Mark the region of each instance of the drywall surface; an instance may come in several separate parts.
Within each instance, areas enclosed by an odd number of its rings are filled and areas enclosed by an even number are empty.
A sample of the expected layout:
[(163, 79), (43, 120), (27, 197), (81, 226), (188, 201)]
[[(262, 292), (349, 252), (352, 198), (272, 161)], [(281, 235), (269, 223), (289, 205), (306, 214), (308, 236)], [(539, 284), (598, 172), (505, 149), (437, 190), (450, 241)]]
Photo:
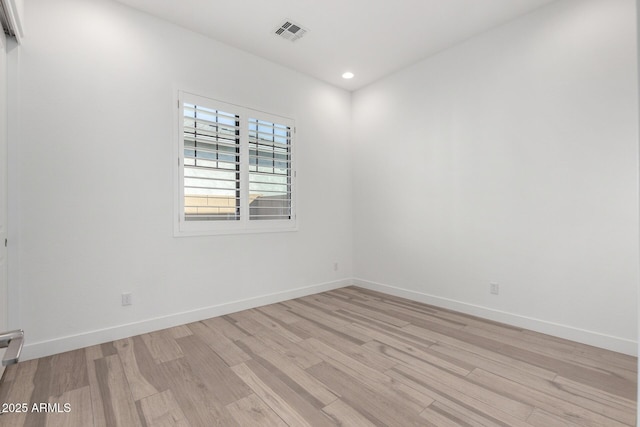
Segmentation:
[[(8, 112), (7, 107), (7, 41), (4, 32), (0, 32), (0, 330), (4, 331), (8, 330), (8, 281), (7, 258), (7, 252), (5, 240), (8, 236), (7, 231), (7, 149), (8, 142), (7, 123)], [(4, 358), (6, 349), (0, 349), (0, 357)], [(0, 378), (6, 367), (0, 366)]]
[[(359, 284), (629, 353), (637, 352), (638, 222), (638, 124), (635, 2), (631, 0), (609, 1), (560, 1), (470, 40), (354, 93), (353, 103), (354, 167), (354, 273)], [(499, 295), (489, 294), (491, 282), (499, 284)]]
[[(640, 1), (636, 0), (635, 4), (636, 8), (636, 33), (637, 39), (636, 48), (637, 58), (639, 70), (640, 70)], [(637, 403), (640, 399), (640, 357), (638, 360), (638, 366), (637, 370), (638, 374), (638, 379), (637, 383), (638, 389), (636, 400)], [(637, 337), (638, 335), (637, 343), (639, 352), (635, 353), (640, 355), (640, 312), (639, 315), (637, 318), (638, 324)], [(638, 287), (637, 300), (638, 306), (640, 306), (640, 282), (636, 284)], [(636, 405), (637, 407), (637, 415), (636, 420), (640, 420), (640, 405)], [(640, 76), (637, 72), (636, 77), (637, 81), (640, 81)], [(640, 110), (639, 112), (638, 119), (638, 123), (640, 123)], [(638, 93), (640, 100), (640, 89)]]
[[(14, 194), (18, 194), (19, 259), (11, 265), (19, 269), (19, 323), (28, 339), (24, 357), (34, 357), (300, 295), (346, 284), (352, 275), (352, 233), (350, 155), (350, 93), (107, 0), (36, 0), (25, 3), (25, 18), (30, 29), (21, 46), (18, 67), (20, 78), (11, 88), (18, 93), (19, 137), (14, 141), (17, 166), (11, 180)], [(175, 93), (179, 89), (295, 119), (297, 128), (296, 139), (298, 232), (174, 238), (174, 151)], [(133, 305), (121, 307), (122, 292), (133, 293)]]

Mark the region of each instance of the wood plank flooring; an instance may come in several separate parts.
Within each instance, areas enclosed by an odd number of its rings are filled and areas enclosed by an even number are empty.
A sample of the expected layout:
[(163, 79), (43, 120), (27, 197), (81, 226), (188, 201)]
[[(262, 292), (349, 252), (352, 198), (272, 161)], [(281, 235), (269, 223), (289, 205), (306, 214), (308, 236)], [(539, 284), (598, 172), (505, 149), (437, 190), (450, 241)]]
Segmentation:
[[(7, 369), (0, 390), (0, 404), (15, 405), (0, 417), (1, 426), (131, 427), (172, 426), (506, 426), (635, 426), (636, 402), (636, 358), (484, 320), (355, 287), (349, 287), (44, 358), (22, 362)], [(26, 407), (27, 411), (16, 412), (16, 404)]]

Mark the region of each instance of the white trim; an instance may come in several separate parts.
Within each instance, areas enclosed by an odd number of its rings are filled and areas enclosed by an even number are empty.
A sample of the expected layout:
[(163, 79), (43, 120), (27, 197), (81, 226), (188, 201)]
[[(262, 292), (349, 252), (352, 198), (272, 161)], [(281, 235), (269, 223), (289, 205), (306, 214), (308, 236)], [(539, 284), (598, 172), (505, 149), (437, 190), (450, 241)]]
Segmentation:
[(20, 143), (22, 137), (21, 118), (21, 99), (19, 87), (21, 87), (21, 48), (16, 40), (9, 38), (7, 42), (7, 77), (8, 81), (7, 96), (7, 122), (8, 142), (7, 153), (8, 163), (7, 167), (8, 181), (8, 215), (7, 219), (8, 245), (7, 251), (8, 285), (8, 328), (13, 329), (21, 329), (20, 305), (21, 299), (20, 285), (21, 281), (20, 266), (20, 235), (22, 216), (22, 195), (20, 189), (21, 180), (20, 173), (20, 163), (22, 147)]
[(17, 43), (20, 44), (21, 40), (24, 35), (23, 30), (21, 16), (22, 12), (22, 1), (18, 2), (15, 0), (0, 0), (4, 6), (7, 14), (7, 18), (10, 29), (14, 32)]
[(530, 330), (626, 354), (636, 356), (639, 347), (635, 341), (516, 314), (388, 285), (360, 279), (345, 279), (288, 290), (221, 304), (117, 326), (49, 340), (25, 344), (21, 360), (28, 360), (60, 353), (89, 346), (159, 330), (266, 305), (315, 294), (352, 285), (436, 306)]
[[(308, 286), (264, 295), (202, 308), (103, 329), (84, 332), (79, 334), (61, 337), (49, 340), (32, 343), (25, 343), (21, 357), (22, 361), (43, 357), (89, 346), (112, 341), (150, 332), (190, 323), (227, 314), (323, 292), (352, 285), (350, 278), (341, 280)], [(29, 340), (27, 335), (24, 340)]]
[(360, 287), (448, 309), (494, 321), (582, 343), (630, 355), (637, 356), (638, 342), (628, 339), (609, 335), (561, 324), (503, 311), (442, 297), (361, 279), (353, 278), (353, 284)]

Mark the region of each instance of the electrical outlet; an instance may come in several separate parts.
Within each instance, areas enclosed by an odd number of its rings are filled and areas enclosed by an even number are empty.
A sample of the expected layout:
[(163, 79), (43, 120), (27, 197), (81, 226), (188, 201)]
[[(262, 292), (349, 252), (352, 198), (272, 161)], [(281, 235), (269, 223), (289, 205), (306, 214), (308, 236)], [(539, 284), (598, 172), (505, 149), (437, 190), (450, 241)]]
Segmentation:
[(121, 296), (122, 307), (123, 306), (125, 306), (132, 305), (132, 294), (130, 293), (123, 293)]
[(339, 267), (338, 262), (334, 262), (334, 263), (333, 267), (334, 271), (338, 271)]
[(500, 294), (499, 293), (499, 284), (494, 282), (490, 283), (490, 293), (496, 295)]

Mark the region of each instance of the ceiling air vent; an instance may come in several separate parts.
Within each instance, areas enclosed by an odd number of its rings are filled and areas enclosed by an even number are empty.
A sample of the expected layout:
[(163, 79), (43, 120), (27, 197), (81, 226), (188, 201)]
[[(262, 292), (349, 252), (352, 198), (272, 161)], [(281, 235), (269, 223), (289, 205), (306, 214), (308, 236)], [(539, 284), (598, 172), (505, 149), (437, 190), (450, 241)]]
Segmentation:
[(307, 30), (303, 28), (299, 25), (287, 20), (275, 30), (275, 34), (288, 40), (295, 42), (307, 33)]

